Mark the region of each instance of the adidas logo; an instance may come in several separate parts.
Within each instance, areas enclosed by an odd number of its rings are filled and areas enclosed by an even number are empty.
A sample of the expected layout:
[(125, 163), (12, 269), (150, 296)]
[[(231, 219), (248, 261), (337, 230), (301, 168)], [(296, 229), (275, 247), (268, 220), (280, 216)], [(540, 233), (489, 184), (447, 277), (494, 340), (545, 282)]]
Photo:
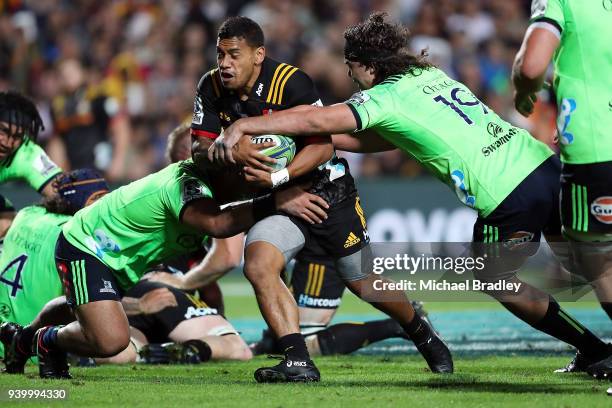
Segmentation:
[(361, 241), (359, 237), (357, 237), (352, 231), (347, 238), (347, 239), (344, 245), (344, 248), (348, 248), (360, 242)]

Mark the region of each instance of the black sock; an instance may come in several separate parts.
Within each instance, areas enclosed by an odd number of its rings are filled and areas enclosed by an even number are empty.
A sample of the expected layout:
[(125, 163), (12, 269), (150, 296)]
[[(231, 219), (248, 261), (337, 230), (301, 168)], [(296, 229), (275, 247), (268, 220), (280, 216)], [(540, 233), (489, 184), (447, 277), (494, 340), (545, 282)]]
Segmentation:
[(44, 332), (42, 332), (42, 336), (38, 335), (40, 345), (47, 349), (57, 349), (57, 341), (58, 331), (64, 326), (48, 326)]
[(412, 321), (406, 325), (401, 325), (405, 331), (416, 345), (421, 344), (428, 340), (432, 333), (432, 329), (426, 321), (421, 318), (416, 312)]
[(612, 303), (610, 302), (602, 302), (601, 305), (602, 309), (606, 312), (610, 319), (612, 319)]
[(17, 347), (18, 347), (20, 352), (30, 355), (32, 354), (32, 343), (34, 335), (36, 331), (28, 325), (23, 328), (20, 335), (19, 339), (17, 343)]
[(193, 339), (195, 340), (189, 340), (183, 343), (184, 345), (189, 346), (194, 346), (198, 351), (199, 356), (201, 362), (205, 362), (210, 360), (212, 355), (212, 351), (209, 345), (205, 342), (201, 340)]
[(406, 337), (405, 333), (402, 327), (393, 319), (386, 319), (361, 323), (342, 323), (333, 325), (326, 329), (316, 333), (322, 355), (341, 354), (348, 354), (369, 344), (389, 338), (396, 337)]
[(278, 343), (280, 348), (287, 358), (291, 359), (300, 360), (310, 360), (310, 358), (306, 345), (305, 341), (303, 337), (300, 333), (293, 333), (282, 337), (278, 339)]
[(544, 317), (537, 324), (531, 325), (535, 328), (560, 340), (572, 345), (577, 348), (580, 352), (588, 357), (598, 360), (607, 356), (608, 353), (606, 344), (589, 330), (562, 310), (554, 298), (550, 297), (547, 311)]

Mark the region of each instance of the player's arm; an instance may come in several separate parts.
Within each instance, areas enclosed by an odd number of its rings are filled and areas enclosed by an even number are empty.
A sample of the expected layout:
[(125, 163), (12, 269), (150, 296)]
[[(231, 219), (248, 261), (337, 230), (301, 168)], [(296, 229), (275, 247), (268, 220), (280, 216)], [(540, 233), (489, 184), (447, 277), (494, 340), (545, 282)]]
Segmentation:
[(396, 146), (381, 137), (373, 131), (369, 130), (359, 131), (357, 134), (340, 134), (332, 135), (333, 144), (336, 149), (349, 152), (360, 153), (371, 153), (388, 151), (396, 149)]
[(514, 100), (516, 109), (525, 116), (532, 113), (534, 103), (536, 99), (535, 93), (542, 89), (546, 72), (555, 51), (559, 45), (562, 33), (565, 27), (565, 15), (563, 2), (559, 0), (548, 0), (544, 2), (536, 1), (532, 2), (532, 13), (530, 19), (530, 25), (526, 32), (520, 49), (515, 58), (512, 73), (512, 78), (515, 88)]
[(210, 161), (233, 162), (231, 150), (241, 137), (247, 135), (257, 135), (270, 133), (275, 134), (282, 134), (294, 137), (306, 137), (316, 135), (338, 134), (354, 132), (357, 128), (357, 122), (354, 115), (348, 105), (342, 103), (323, 107), (309, 106), (289, 109), (267, 116), (244, 118), (237, 121), (225, 131), (223, 137), (216, 140), (214, 145), (208, 152)]
[(329, 206), (323, 199), (302, 189), (297, 185), (266, 196), (229, 206), (221, 210), (213, 199), (209, 198), (196, 200), (186, 204), (181, 213), (181, 221), (187, 225), (199, 230), (203, 233), (218, 238), (225, 238), (233, 236), (246, 230), (256, 222), (279, 211), (298, 217), (312, 224), (321, 223), (327, 216), (325, 211)]

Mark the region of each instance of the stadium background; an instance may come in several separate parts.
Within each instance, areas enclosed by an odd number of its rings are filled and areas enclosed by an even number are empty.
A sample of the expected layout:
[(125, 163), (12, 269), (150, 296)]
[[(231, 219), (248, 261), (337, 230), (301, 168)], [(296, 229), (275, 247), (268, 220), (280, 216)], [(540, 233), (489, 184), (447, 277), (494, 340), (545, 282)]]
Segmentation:
[[(527, 121), (513, 109), (510, 67), (528, 23), (530, 0), (309, 0), (287, 1), (280, 0), (124, 1), (0, 0), (0, 90), (13, 88), (32, 96), (40, 109), (46, 126), (38, 141), (63, 168), (70, 169), (65, 152), (57, 148), (58, 124), (53, 119), (52, 106), (67, 95), (59, 70), (62, 61), (73, 60), (83, 66), (88, 95), (102, 95), (117, 104), (110, 110), (127, 121), (129, 138), (121, 165), (106, 174), (114, 185), (128, 183), (165, 166), (166, 134), (191, 115), (195, 86), (201, 75), (215, 65), (215, 30), (228, 15), (245, 15), (260, 23), (265, 32), (267, 55), (300, 67), (314, 79), (326, 105), (347, 99), (355, 90), (342, 59), (342, 30), (376, 10), (385, 10), (411, 28), (413, 51), (426, 48), (432, 61), (471, 89), (479, 98), (510, 122), (530, 130), (534, 136), (553, 146), (556, 110), (547, 91), (540, 94), (535, 114)], [(414, 161), (396, 151), (373, 155), (345, 155), (358, 182), (373, 241), (468, 241), (475, 213), (458, 205), (452, 193), (424, 172)], [(429, 305), (436, 325), (455, 350), (468, 353), (539, 350), (544, 352), (568, 350), (515, 319), (492, 302), (468, 305), (440, 304)], [(257, 338), (263, 325), (248, 286), (237, 274), (222, 285), (228, 301), (228, 316), (250, 341)], [(568, 305), (577, 318), (609, 338), (612, 334), (607, 318), (592, 301)], [(348, 296), (336, 320), (375, 318), (380, 315)], [(36, 195), (18, 184), (1, 185), (0, 190), (20, 207), (37, 199)], [(405, 351), (409, 346), (391, 342), (384, 343), (385, 351)], [(364, 353), (380, 352), (375, 346), (367, 348)], [(100, 163), (112, 163), (112, 156)], [(102, 155), (113, 155), (107, 148)]]

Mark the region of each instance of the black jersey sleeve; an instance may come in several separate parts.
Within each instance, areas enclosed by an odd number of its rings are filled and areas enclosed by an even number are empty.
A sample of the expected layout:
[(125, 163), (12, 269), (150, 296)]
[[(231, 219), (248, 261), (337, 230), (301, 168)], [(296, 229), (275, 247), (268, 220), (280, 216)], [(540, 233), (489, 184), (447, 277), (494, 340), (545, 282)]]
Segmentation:
[(307, 74), (297, 68), (288, 79), (286, 87), (283, 91), (283, 104), (288, 108), (300, 105), (321, 105), (321, 102), (319, 94), (311, 78)]
[(203, 137), (213, 139), (217, 137), (221, 131), (221, 125), (219, 117), (219, 113), (216, 108), (216, 102), (221, 94), (221, 85), (217, 69), (213, 69), (205, 74), (200, 80), (197, 87), (194, 103), (194, 109), (191, 127), (191, 135), (195, 137)]

